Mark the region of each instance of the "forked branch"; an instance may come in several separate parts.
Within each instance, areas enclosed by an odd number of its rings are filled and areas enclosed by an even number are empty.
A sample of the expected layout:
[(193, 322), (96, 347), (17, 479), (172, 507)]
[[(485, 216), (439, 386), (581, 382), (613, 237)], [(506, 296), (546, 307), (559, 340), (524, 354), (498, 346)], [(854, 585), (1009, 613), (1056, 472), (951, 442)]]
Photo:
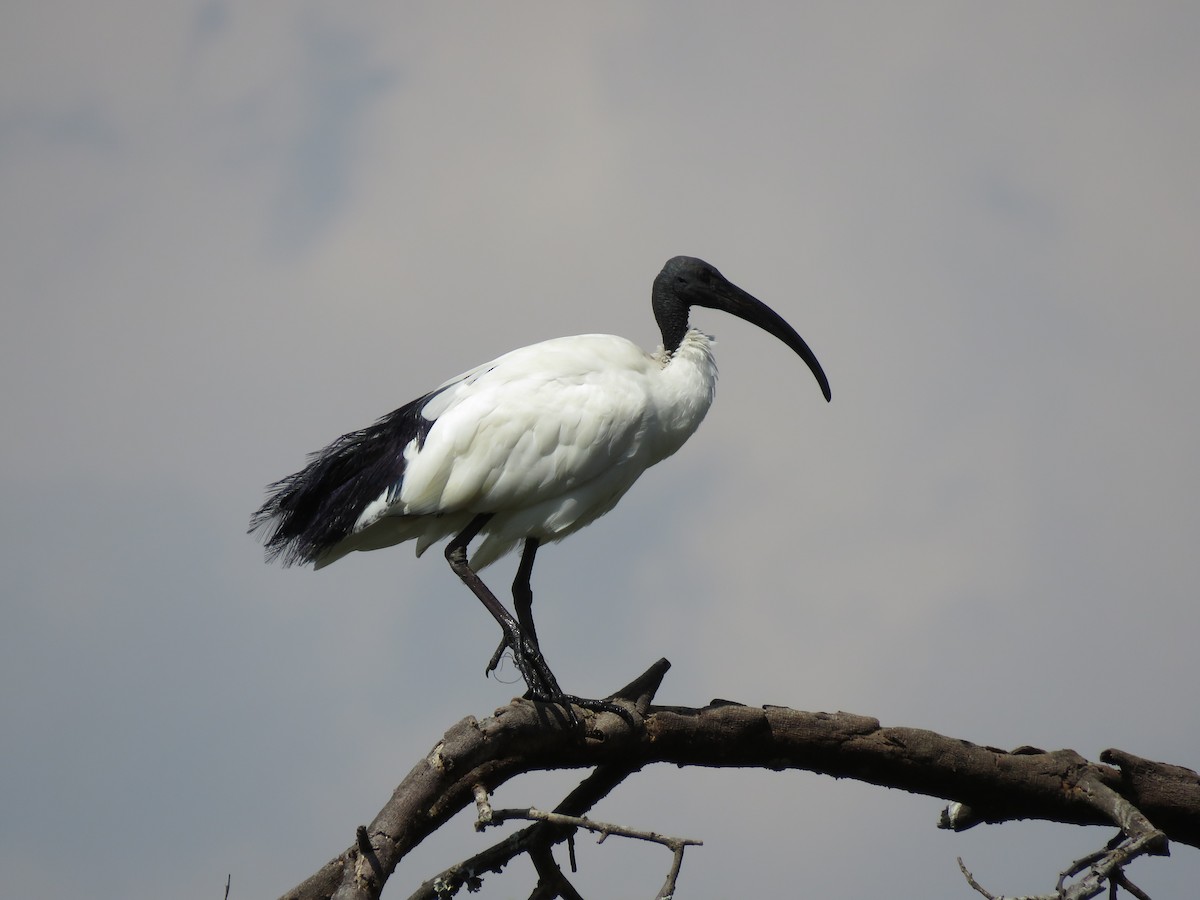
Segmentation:
[[(547, 769), (586, 768), (595, 769), (553, 812), (579, 818), (630, 774), (651, 763), (814, 771), (955, 801), (942, 815), (941, 826), (959, 831), (980, 823), (1035, 818), (1070, 824), (1116, 824), (1123, 829), (1123, 840), (1083, 867), (1091, 869), (1076, 885), (1090, 878), (1125, 885), (1122, 867), (1140, 855), (1165, 852), (1167, 839), (1200, 847), (1200, 777), (1189, 769), (1157, 763), (1111, 749), (1096, 764), (1069, 750), (1047, 752), (1025, 746), (1009, 753), (919, 729), (882, 726), (876, 719), (845, 713), (815, 713), (774, 706), (752, 707), (720, 700), (700, 708), (649, 705), (669, 665), (662, 660), (615, 697), (631, 712), (629, 719), (607, 712), (577, 709), (578, 729), (558, 709), (518, 699), (483, 721), (469, 717), (456, 724), (413, 769), (353, 845), (284, 897), (291, 898), (377, 898), (402, 857), (464, 807), (487, 802), (487, 795), (518, 774)], [(547, 820), (537, 822), (427, 883), (414, 897), (441, 897), (500, 868), (519, 853), (527, 853), (543, 873), (552, 875), (549, 848), (579, 825)], [(574, 889), (559, 885), (560, 896)]]
[(594, 821), (582, 816), (575, 816), (529, 808), (496, 810), (491, 812), (486, 823), (477, 823), (477, 828), (500, 825), (506, 821), (517, 819), (547, 823), (573, 832), (577, 829), (584, 829), (600, 834), (599, 844), (612, 835), (661, 844), (671, 850), (673, 855), (672, 864), (665, 882), (656, 898), (664, 898), (673, 896), (686, 845), (698, 846), (704, 844), (700, 840), (662, 835), (654, 832), (634, 829), (619, 825)]

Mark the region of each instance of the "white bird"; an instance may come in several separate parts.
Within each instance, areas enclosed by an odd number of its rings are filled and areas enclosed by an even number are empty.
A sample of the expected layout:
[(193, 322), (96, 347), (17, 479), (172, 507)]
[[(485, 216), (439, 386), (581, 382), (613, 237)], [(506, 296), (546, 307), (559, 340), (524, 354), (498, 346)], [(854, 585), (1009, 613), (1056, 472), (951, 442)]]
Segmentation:
[[(268, 559), (323, 568), (355, 550), (373, 550), (415, 539), (418, 557), (432, 544), (450, 536), (445, 555), (451, 566), (500, 624), (504, 636), (486, 671), (493, 671), (504, 648), (509, 647), (534, 699), (612, 709), (607, 701), (583, 701), (562, 692), (541, 654), (532, 617), (530, 575), (538, 546), (560, 540), (609, 512), (645, 470), (676, 452), (698, 427), (713, 401), (717, 373), (709, 336), (688, 326), (691, 306), (721, 309), (765, 329), (795, 351), (811, 369), (827, 401), (831, 397), (827, 377), (807, 344), (783, 318), (700, 259), (679, 256), (668, 261), (653, 283), (652, 304), (663, 345), (652, 355), (622, 337), (594, 334), (558, 338), (518, 349), (456, 377), (361, 430), (344, 435), (311, 457), (305, 468), (271, 485), (266, 503), (251, 517), (250, 531), (265, 529)], [(516, 620), (479, 578), (477, 571), (524, 542), (513, 591)], [(477, 535), (483, 540), (467, 562), (467, 547)]]

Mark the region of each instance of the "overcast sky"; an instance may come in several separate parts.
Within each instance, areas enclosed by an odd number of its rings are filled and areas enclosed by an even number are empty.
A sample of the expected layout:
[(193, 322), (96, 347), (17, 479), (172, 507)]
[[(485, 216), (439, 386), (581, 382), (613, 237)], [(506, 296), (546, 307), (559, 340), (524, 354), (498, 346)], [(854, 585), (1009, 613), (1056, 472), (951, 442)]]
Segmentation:
[[(267, 483), (298, 469), (307, 453), (504, 350), (564, 333), (613, 332), (655, 347), (649, 283), (672, 254), (700, 255), (784, 315), (812, 345), (833, 383), (831, 405), (788, 349), (743, 322), (702, 309), (694, 323), (717, 336), (722, 379), (710, 418), (678, 455), (647, 475), (611, 515), (539, 556), (534, 582), (540, 638), (566, 690), (606, 694), (664, 655), (675, 664), (658, 699), (695, 706), (714, 698), (853, 712), (997, 746), (1071, 747), (1093, 759), (1106, 747), (1198, 768), (1200, 461), (1200, 7), (1186, 3), (571, 3), (6, 2), (0, 10), (0, 331), (3, 624), (0, 633), (0, 870), (11, 897), (220, 898), (228, 872), (236, 899), (279, 895), (347, 846), (413, 764), (464, 714), (487, 715), (521, 688), (481, 676), (497, 629), (434, 551), (417, 561), (408, 547), (353, 556), (320, 573), (267, 566), (245, 526)], [(954, 835), (935, 830), (938, 801), (806, 775), (666, 770), (646, 771), (595, 810), (596, 817), (705, 840), (687, 853), (679, 896), (969, 897), (955, 855), (993, 892), (1045, 892), (1067, 862), (1104, 843), (1111, 831), (1021, 822)], [(670, 863), (662, 850), (580, 840), (580, 885), (589, 896), (650, 896)], [(388, 895), (402, 898), (432, 873), (488, 844), (461, 818), (399, 868)], [(1194, 894), (1200, 852), (1177, 846), (1171, 859), (1139, 861), (1130, 875), (1156, 898)], [(581, 775), (568, 773), (511, 782), (500, 804), (553, 806)], [(533, 879), (524, 862), (487, 881), (488, 897), (526, 896)], [(506, 590), (512, 559), (484, 573)]]

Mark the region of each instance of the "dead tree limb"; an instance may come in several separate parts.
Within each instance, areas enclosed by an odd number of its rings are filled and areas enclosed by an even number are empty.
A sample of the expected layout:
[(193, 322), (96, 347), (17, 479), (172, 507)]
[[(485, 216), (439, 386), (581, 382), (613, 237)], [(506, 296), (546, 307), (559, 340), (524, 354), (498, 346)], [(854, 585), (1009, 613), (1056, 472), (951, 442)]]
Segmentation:
[[(659, 900), (673, 896), (685, 846), (700, 846), (704, 842), (694, 839), (674, 837), (614, 824), (598, 822), (581, 816), (572, 816), (557, 812), (547, 812), (533, 808), (496, 810), (489, 815), (487, 825), (499, 825), (506, 821), (521, 819), (554, 825), (573, 831), (583, 829), (599, 833), (601, 842), (612, 835), (661, 844), (673, 852), (672, 863), (665, 881), (657, 896)], [(556, 881), (562, 878), (560, 873)]]
[[(402, 858), (452, 816), (517, 775), (545, 769), (592, 768), (596, 770), (555, 811), (578, 817), (632, 773), (653, 762), (686, 766), (800, 769), (952, 800), (939, 826), (959, 830), (979, 824), (1019, 819), (1039, 819), (1075, 825), (1114, 824), (1144, 852), (1166, 853), (1168, 839), (1200, 848), (1200, 777), (1190, 769), (1152, 762), (1118, 750), (1105, 750), (1096, 764), (1072, 750), (1043, 751), (1025, 746), (1010, 752), (914, 728), (882, 726), (877, 719), (846, 713), (804, 712), (779, 706), (753, 707), (719, 700), (701, 708), (649, 705), (669, 665), (662, 660), (616, 696), (634, 712), (632, 724), (617, 714), (576, 709), (583, 728), (574, 730), (559, 709), (518, 699), (483, 721), (470, 716), (454, 725), (399, 785), (384, 808), (347, 849), (283, 897), (294, 900), (376, 898)], [(464, 880), (497, 869), (519, 852), (528, 852), (539, 872), (553, 878), (548, 848), (567, 837), (566, 826), (540, 822), (493, 847)], [(438, 884), (443, 896), (467, 881)], [(438, 895), (431, 882), (413, 897)], [(1120, 876), (1120, 864), (1108, 874)]]
[[(410, 896), (409, 900), (436, 900), (440, 896), (452, 895), (462, 887), (476, 888), (485, 873), (499, 873), (513, 859), (522, 854), (529, 854), (534, 847), (550, 847), (570, 838), (575, 829), (542, 822), (538, 822), (505, 838), (491, 847), (447, 869), (425, 882)], [(555, 808), (554, 812), (572, 816), (582, 816), (630, 775), (640, 770), (640, 766), (634, 768), (605, 765), (596, 768)]]

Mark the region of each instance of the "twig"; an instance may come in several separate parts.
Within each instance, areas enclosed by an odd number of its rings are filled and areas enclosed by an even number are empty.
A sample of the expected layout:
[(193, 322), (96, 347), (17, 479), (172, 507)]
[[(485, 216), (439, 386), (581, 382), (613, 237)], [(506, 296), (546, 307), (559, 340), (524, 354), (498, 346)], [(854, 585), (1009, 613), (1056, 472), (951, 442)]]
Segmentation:
[(553, 897), (560, 897), (564, 900), (584, 900), (563, 873), (553, 858), (549, 844), (530, 847), (529, 856), (539, 876), (539, 882), (530, 898)]
[(1122, 875), (1121, 868), (1139, 856), (1159, 854), (1162, 837), (1161, 832), (1153, 831), (1136, 838), (1127, 838), (1118, 842), (1115, 847), (1103, 855), (1086, 876), (1061, 895), (1066, 900), (1086, 900), (1099, 894), (1108, 880)]
[[(613, 824), (594, 821), (585, 817), (569, 815), (530, 808), (493, 810), (491, 824), (497, 825), (512, 819), (523, 819), (571, 829), (581, 828), (599, 834), (598, 844), (611, 835), (657, 843), (670, 849), (673, 854), (672, 864), (662, 888), (656, 896), (656, 900), (666, 900), (674, 895), (676, 883), (682, 863), (683, 853), (686, 846), (701, 846), (703, 841), (695, 839), (674, 837)], [(558, 878), (566, 881), (559, 868), (554, 865)], [(544, 879), (543, 869), (539, 868), (539, 873)]]
[(569, 815), (546, 811), (535, 808), (526, 809), (509, 809), (493, 810), (492, 824), (497, 825), (512, 819), (539, 821), (570, 828), (582, 828), (602, 835), (599, 842), (612, 835), (657, 843), (674, 850), (680, 846), (704, 844), (701, 840), (674, 837), (614, 824), (595, 821), (586, 817)]
[(1092, 771), (1086, 771), (1078, 781), (1076, 787), (1091, 805), (1103, 812), (1127, 835), (1132, 838), (1148, 838), (1146, 853), (1169, 855), (1166, 836), (1152, 825), (1145, 815), (1127, 799), (1105, 784)]
[[(356, 830), (356, 845), (360, 861), (365, 861), (370, 870), (370, 875), (381, 888), (386, 879), (380, 862), (370, 839), (367, 827), (360, 824)], [(367, 877), (364, 871), (361, 876)]]
[[(1118, 836), (1103, 850), (1089, 854), (1074, 862), (1060, 875), (1054, 893), (1016, 898), (1002, 898), (989, 892), (980, 885), (966, 868), (960, 856), (958, 864), (969, 886), (990, 900), (1089, 900), (1102, 892), (1106, 882), (1112, 886), (1121, 885), (1140, 900), (1148, 900), (1145, 894), (1125, 878), (1121, 868), (1139, 856), (1160, 852), (1157, 842), (1161, 840), (1161, 832), (1153, 831), (1136, 838)], [(1091, 871), (1073, 885), (1067, 886), (1067, 881), (1089, 867)]]
[[(425, 900), (453, 895), (465, 884), (470, 892), (477, 890), (482, 886), (481, 874), (492, 872), (499, 873), (516, 856), (528, 853), (531, 847), (541, 844), (548, 846), (567, 839), (574, 872), (573, 830), (565, 830), (544, 822), (537, 822), (517, 832), (466, 860), (448, 868), (423, 884), (410, 896), (409, 900)], [(605, 765), (596, 768), (557, 805), (554, 812), (581, 815), (586, 812), (618, 786), (626, 778), (640, 769), (636, 767)], [(482, 830), (483, 826), (477, 820), (475, 830)]]
[(481, 784), (475, 784), (473, 790), (477, 811), (477, 821), (475, 827), (477, 831), (481, 831), (492, 820), (492, 810), (487, 789)]
[(1122, 871), (1117, 871), (1110, 879), (1111, 893), (1115, 898), (1116, 892), (1116, 888), (1119, 886), (1135, 897), (1135, 900), (1150, 900), (1148, 895), (1130, 881)]
[(676, 883), (682, 864), (684, 849), (686, 844), (681, 843), (674, 850), (672, 864), (667, 877), (655, 900), (669, 900), (674, 896)]
[(969, 886), (976, 891), (989, 900), (998, 900), (995, 896), (981, 886), (974, 878), (972, 874), (966, 867), (961, 857), (957, 857), (957, 863)]
[(360, 825), (356, 830), (356, 844), (360, 853), (364, 856), (370, 856), (373, 852), (370, 842), (366, 826)]

